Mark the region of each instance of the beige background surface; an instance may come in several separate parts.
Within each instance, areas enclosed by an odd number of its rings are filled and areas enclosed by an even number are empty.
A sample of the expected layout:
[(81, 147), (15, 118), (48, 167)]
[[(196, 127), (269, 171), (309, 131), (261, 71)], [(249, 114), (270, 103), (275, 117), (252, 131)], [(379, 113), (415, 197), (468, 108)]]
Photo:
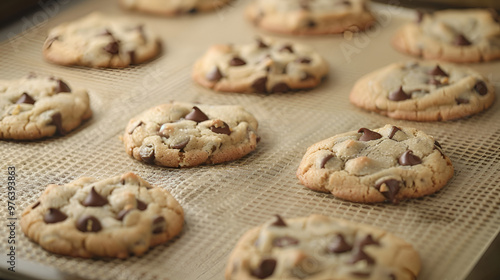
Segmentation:
[[(191, 65), (213, 43), (249, 43), (257, 36), (270, 35), (257, 30), (243, 19), (242, 12), (248, 1), (237, 1), (227, 7), (211, 13), (175, 18), (164, 18), (132, 13), (121, 10), (115, 1), (88, 0), (63, 10), (46, 22), (41, 13), (26, 19), (37, 25), (16, 37), (0, 43), (0, 78), (15, 79), (32, 71), (60, 76), (73, 87), (89, 88), (94, 116), (79, 129), (64, 137), (31, 142), (0, 141), (0, 180), (2, 187), (0, 195), (0, 221), (7, 224), (6, 199), (7, 166), (15, 166), (17, 173), (16, 214), (19, 218), (23, 209), (35, 201), (48, 183), (66, 183), (82, 176), (105, 178), (132, 170), (153, 184), (167, 189), (181, 202), (186, 214), (186, 224), (181, 236), (164, 245), (156, 247), (142, 257), (133, 257), (126, 260), (86, 260), (53, 255), (28, 240), (17, 227), (17, 256), (23, 260), (51, 266), (63, 272), (89, 279), (222, 279), (227, 256), (238, 239), (247, 229), (264, 222), (277, 212), (287, 218), (319, 213), (377, 226), (392, 232), (413, 244), (423, 259), (423, 268), (420, 279), (463, 279), (474, 265), (500, 229), (500, 121), (499, 101), (484, 113), (457, 121), (430, 123), (396, 121), (358, 109), (349, 103), (348, 94), (355, 81), (364, 74), (393, 62), (412, 59), (393, 50), (389, 43), (392, 35), (401, 24), (411, 19), (412, 14), (404, 9), (375, 5), (380, 25), (365, 35), (354, 36), (297, 37), (277, 36), (287, 40), (308, 43), (325, 56), (331, 68), (328, 78), (319, 88), (309, 91), (270, 95), (218, 93), (201, 88), (190, 80)], [(375, 128), (387, 123), (415, 127), (435, 136), (455, 166), (455, 175), (444, 189), (434, 195), (393, 205), (387, 204), (365, 205), (335, 199), (330, 195), (313, 192), (300, 185), (294, 173), (307, 147), (325, 138), (362, 127)], [(171, 169), (145, 165), (127, 156), (118, 137), (131, 117), (150, 107), (171, 100), (217, 104), (242, 104), (259, 119), (262, 140), (254, 152), (240, 160), (231, 163), (185, 169)], [(148, 63), (121, 70), (66, 67), (49, 64), (42, 59), (41, 48), (48, 29), (60, 23), (83, 16), (97, 8), (111, 15), (122, 15), (150, 25), (163, 37), (164, 49), (160, 57)], [(497, 93), (500, 89), (500, 62), (469, 65), (495, 82)], [(20, 271), (29, 269), (31, 263), (20, 261), (17, 267)], [(0, 246), (3, 257), (8, 247), (3, 237)], [(0, 236), (8, 236), (7, 227), (1, 226)]]

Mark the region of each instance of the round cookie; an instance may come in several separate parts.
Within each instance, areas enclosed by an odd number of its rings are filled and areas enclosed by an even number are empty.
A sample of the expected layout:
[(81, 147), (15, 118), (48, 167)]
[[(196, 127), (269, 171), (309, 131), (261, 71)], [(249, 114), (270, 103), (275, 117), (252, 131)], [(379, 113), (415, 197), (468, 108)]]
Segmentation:
[(395, 203), (407, 198), (416, 198), (431, 194), (442, 188), (453, 175), (454, 171), (451, 161), (443, 152), (440, 145), (433, 137), (415, 129), (400, 126), (386, 125), (381, 128), (372, 130), (365, 128), (337, 135), (319, 142), (308, 148), (301, 162), (296, 174), (301, 183), (312, 190), (324, 192), (331, 192), (335, 197), (355, 202), (369, 203), (387, 201)]
[(89, 258), (94, 257), (105, 257), (126, 258), (133, 254), (137, 256), (143, 255), (149, 248), (167, 241), (179, 234), (183, 225), (183, 211), (180, 205), (168, 191), (151, 185), (138, 176), (132, 173), (128, 173), (104, 180), (98, 180), (94, 178), (81, 178), (65, 185), (49, 185), (41, 196), (38, 201), (24, 210), (20, 223), (23, 232), (30, 238), (48, 251), (68, 256)]
[(194, 13), (220, 9), (233, 0), (176, 0), (178, 1), (170, 0), (120, 0), (120, 3), (124, 8), (154, 14), (169, 16), (184, 14), (194, 14)]
[(361, 108), (397, 119), (420, 121), (437, 121), (457, 119), (475, 114), (485, 110), (494, 102), (495, 94), (493, 85), (479, 73), (469, 68), (449, 64), (432, 62), (409, 62), (405, 63), (395, 63), (368, 74), (357, 81), (350, 94), (351, 103)]
[(292, 90), (308, 89), (317, 86), (328, 73), (328, 64), (319, 54), (306, 45), (282, 42), (267, 38), (259, 39), (252, 43), (243, 45), (214, 45), (194, 65), (192, 76), (195, 81), (205, 87), (224, 92), (252, 92), (265, 93), (286, 92)]
[(90, 118), (92, 114), (90, 107), (88, 94), (86, 90), (82, 89), (72, 89), (61, 79), (50, 76), (43, 76), (32, 74), (24, 78), (15, 80), (0, 80), (0, 139), (32, 140), (52, 136), (57, 134), (64, 135), (77, 127), (85, 120)]
[(160, 38), (152, 32), (147, 26), (132, 21), (128, 18), (116, 18), (102, 15), (101, 13), (95, 12), (85, 17), (69, 23), (64, 23), (50, 30), (43, 47), (43, 54), (46, 60), (53, 63), (63, 65), (77, 65), (93, 67), (102, 67), (119, 68), (126, 67), (132, 64), (142, 63), (155, 57), (161, 50)]
[(278, 33), (305, 35), (322, 34), (332, 34), (341, 33), (348, 30), (353, 32), (363, 30), (374, 24), (375, 19), (367, 7), (368, 0), (259, 0), (255, 0), (246, 8), (246, 16), (254, 25), (265, 30)]
[(238, 159), (255, 150), (258, 140), (257, 132), (258, 124), (257, 120), (240, 106), (234, 105), (197, 105), (175, 102), (156, 106), (131, 119), (122, 138), (127, 153), (136, 159), (147, 163), (170, 167), (188, 167), (203, 164), (215, 164)]
[(406, 24), (398, 30), (393, 39), (392, 44), (396, 50), (404, 53), (429, 59), (441, 60), (460, 63), (488, 61), (500, 58), (500, 29), (499, 18), (497, 14), (488, 10), (476, 9), (470, 9), (466, 10), (449, 10), (437, 11), (431, 14), (418, 12), (417, 21)]
[(314, 280), (331, 279), (354, 280), (360, 279), (373, 280), (414, 280), (419, 273), (421, 265), (420, 257), (411, 244), (392, 234), (377, 228), (344, 220), (318, 215), (283, 220), (280, 216), (264, 224), (252, 229), (243, 235), (235, 247), (229, 258), (226, 268), (225, 280), (268, 279), (297, 279)]

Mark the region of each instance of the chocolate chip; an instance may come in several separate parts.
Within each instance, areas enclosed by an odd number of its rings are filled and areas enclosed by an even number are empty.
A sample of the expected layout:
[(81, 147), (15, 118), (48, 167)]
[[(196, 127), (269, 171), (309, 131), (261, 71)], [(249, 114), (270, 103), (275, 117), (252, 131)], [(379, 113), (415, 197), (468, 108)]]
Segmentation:
[(118, 54), (119, 52), (119, 46), (118, 42), (114, 41), (106, 45), (103, 49), (107, 52), (113, 55)]
[(372, 245), (380, 245), (380, 243), (374, 239), (373, 238), (371, 234), (369, 234), (359, 242), (358, 246), (361, 248), (365, 246)]
[(272, 275), (273, 274), (277, 264), (276, 260), (272, 258), (266, 258), (268, 259), (263, 259), (257, 268), (251, 271), (252, 276), (254, 276), (260, 279), (264, 279)]
[(320, 163), (320, 169), (326, 168), (325, 167), (326, 163), (332, 158), (335, 157), (331, 154), (328, 155), (324, 156), (326, 157), (323, 157)]
[(413, 154), (413, 151), (409, 150), (405, 151), (400, 157), (398, 161), (400, 165), (407, 166), (411, 166), (416, 165), (422, 163), (422, 160), (417, 156)]
[(348, 6), (351, 6), (352, 4), (350, 1), (346, 0), (344, 2), (343, 0), (340, 4)]
[(351, 272), (351, 274), (359, 278), (366, 278), (370, 277), (370, 272), (365, 272), (353, 271), (355, 272)]
[(142, 211), (147, 209), (147, 204), (144, 202), (138, 199), (136, 199), (137, 207), (138, 210)]
[(276, 93), (280, 92), (282, 93), (287, 92), (291, 90), (289, 86), (285, 83), (283, 82), (279, 82), (272, 87), (271, 91), (272, 93)]
[(374, 264), (375, 262), (375, 261), (372, 257), (367, 254), (360, 248), (359, 248), (355, 250), (351, 258), (348, 262), (350, 264), (354, 264), (360, 261), (366, 261), (368, 265), (369, 264)]
[(194, 14), (198, 13), (198, 9), (194, 7), (192, 8), (191, 9), (186, 12), (190, 14)]
[(275, 215), (275, 220), (272, 224), (271, 222), (271, 226), (282, 227), (287, 227), (287, 225), (281, 217), (280, 215)]
[(347, 252), (352, 250), (352, 246), (348, 244), (345, 240), (344, 236), (341, 234), (337, 234), (330, 244), (328, 244), (326, 250), (330, 253), (335, 253), (337, 254)]
[(473, 44), (462, 34), (460, 34), (456, 36), (454, 41), (453, 44), (459, 46), (467, 46)]
[(490, 13), (493, 20), (498, 23), (500, 22), (500, 18), (497, 11), (496, 10), (492, 8), (488, 8), (488, 10)]
[(224, 122), (223, 121), (223, 126), (219, 127), (212, 126), (210, 127), (211, 131), (215, 133), (222, 134), (230, 135), (231, 133), (231, 131), (228, 125)]
[(487, 86), (484, 81), (478, 81), (474, 86), (474, 90), (482, 96), (486, 95), (488, 93), (488, 89)]
[(397, 280), (397, 278), (392, 272), (389, 276), (390, 280)]
[(295, 238), (287, 236), (282, 236), (284, 237), (278, 237), (273, 240), (273, 246), (278, 247), (285, 247), (295, 245), (299, 243), (299, 240)]
[(152, 233), (155, 234), (161, 233), (163, 232), (166, 225), (166, 221), (164, 217), (162, 216), (158, 216), (153, 220), (152, 227)]
[(153, 145), (151, 144), (146, 144), (148, 145), (141, 146), (139, 154), (142, 160), (147, 163), (152, 164), (154, 163), (155, 157), (155, 149)]
[(192, 111), (185, 116), (185, 119), (194, 121), (198, 123), (201, 122), (208, 120), (209, 120), (208, 116), (203, 112), (196, 106), (195, 105), (192, 109)]
[(38, 207), (41, 203), (42, 202), (38, 201), (30, 208), (34, 209)]
[(401, 130), (399, 127), (393, 126), (392, 125), (391, 132), (389, 134), (389, 139), (392, 139), (398, 131), (402, 131)]
[(64, 221), (67, 217), (64, 213), (59, 210), (55, 208), (49, 208), (49, 210), (44, 216), (44, 222), (48, 224), (57, 223)]
[(129, 128), (127, 132), (129, 133), (127, 134), (132, 134), (135, 130), (135, 129), (143, 124), (143, 122), (141, 121), (137, 121), (135, 122), (134, 122), (130, 128)]
[(186, 147), (190, 140), (190, 138), (188, 135), (187, 137), (179, 142), (174, 144), (169, 147), (173, 149), (178, 149), (180, 150)]
[(439, 65), (436, 65), (436, 67), (432, 69), (429, 73), (430, 75), (437, 76), (443, 76), (448, 77), (449, 75), (441, 69)]
[(302, 58), (297, 58), (295, 61), (295, 62), (305, 64), (309, 64), (311, 63), (311, 59), (306, 57), (300, 57)]
[(82, 232), (99, 232), (102, 228), (101, 224), (97, 218), (91, 215), (86, 215), (79, 218), (76, 225), (77, 229)]
[(467, 99), (465, 98), (461, 98), (459, 97), (455, 99), (457, 104), (457, 105), (464, 104), (468, 104), (471, 102)]
[(233, 57), (229, 63), (232, 66), (239, 66), (246, 65), (246, 62), (242, 59), (238, 57)]
[(118, 220), (122, 221), (127, 214), (134, 209), (124, 209), (120, 211), (117, 216), (117, 220)]
[(360, 128), (358, 131), (358, 133), (362, 133), (362, 134), (359, 139), (359, 141), (366, 141), (375, 140), (383, 137), (382, 136), (382, 135), (376, 132), (370, 130), (366, 128)]
[(133, 50), (128, 52), (130, 59), (130, 64), (135, 64), (135, 51)]
[(55, 89), (55, 93), (66, 92), (71, 92), (71, 90), (69, 86), (66, 83), (59, 79), (57, 79), (57, 85)]
[(311, 19), (307, 20), (307, 21), (305, 25), (307, 28), (313, 28), (317, 26), (316, 22), (314, 20)]
[(388, 94), (390, 95), (388, 96), (389, 100), (396, 101), (401, 101), (409, 99), (411, 99), (411, 96), (407, 94), (403, 91), (402, 86), (399, 86), (401, 87), (397, 90)]
[(261, 93), (266, 93), (267, 91), (266, 85), (268, 80), (267, 76), (256, 79), (252, 84), (252, 88), (256, 90), (256, 92)]
[(416, 11), (417, 15), (417, 21), (415, 22), (420, 23), (421, 23), (425, 15), (425, 12), (421, 11), (422, 10), (418, 10)]
[[(398, 180), (392, 179), (388, 179), (376, 185), (375, 188), (380, 191), (383, 196), (387, 199), (393, 203), (396, 203), (397, 201), (395, 198), (400, 189), (400, 183)], [(380, 190), (382, 186), (384, 183), (387, 188), (387, 190), (383, 190), (383, 191)]]
[(216, 65), (211, 71), (206, 74), (206, 79), (210, 81), (218, 81), (223, 77), (218, 67)]
[(34, 104), (36, 102), (28, 93), (24, 92), (16, 102), (16, 104)]
[(62, 116), (60, 112), (55, 112), (51, 117), (52, 120), (50, 124), (56, 126), (56, 132), (57, 132), (61, 135), (65, 135), (66, 133), (62, 125)]
[(99, 207), (104, 205), (108, 203), (108, 201), (107, 199), (96, 192), (94, 187), (92, 187), (91, 190), (87, 196), (82, 203), (82, 205), (89, 207)]
[(442, 148), (439, 142), (437, 141), (435, 141), (434, 144), (436, 146), (441, 149), (442, 149)]
[(54, 41), (59, 40), (59, 36), (57, 36), (47, 39), (46, 46), (47, 44), (47, 49), (51, 47)]
[(288, 45), (285, 45), (279, 49), (280, 52), (287, 51), (291, 53), (294, 53), (293, 49), (291, 45), (287, 44)]
[(256, 40), (259, 48), (268, 48), (269, 46), (263, 42), (264, 41), (260, 38), (257, 38)]

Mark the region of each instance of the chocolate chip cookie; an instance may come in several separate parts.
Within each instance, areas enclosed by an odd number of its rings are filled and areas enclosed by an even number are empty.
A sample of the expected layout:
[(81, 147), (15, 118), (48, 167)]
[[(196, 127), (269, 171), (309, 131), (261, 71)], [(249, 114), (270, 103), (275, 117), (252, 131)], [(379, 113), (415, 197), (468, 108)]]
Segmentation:
[(328, 72), (328, 64), (320, 55), (308, 46), (300, 44), (277, 41), (269, 38), (259, 38), (253, 43), (241, 45), (215, 45), (210, 48), (201, 59), (196, 62), (192, 74), (194, 80), (203, 86), (217, 91), (232, 92), (251, 92), (264, 93), (287, 92), (291, 90), (296, 90), (312, 88), (318, 85)]
[(280, 33), (308, 35), (313, 34), (328, 34), (341, 33), (347, 30), (352, 31), (359, 31), (367, 28), (374, 24), (375, 20), (373, 16), (367, 7), (368, 0), (264, 0), (255, 0), (246, 8), (246, 17), (254, 24), (258, 27), (268, 31)]
[(500, 26), (498, 14), (489, 10), (475, 9), (470, 9), (466, 10), (449, 10), (437, 11), (433, 13), (418, 13), (415, 21), (407, 24), (397, 31), (393, 39), (392, 43), (395, 49), (404, 53), (429, 59), (433, 59), (454, 62), (473, 62), (488, 61), (500, 58)]
[(324, 192), (330, 192), (336, 197), (350, 201), (367, 203), (387, 201), (394, 203), (404, 199), (420, 197), (434, 193), (446, 185), (449, 179), (453, 176), (454, 170), (450, 159), (444, 154), (440, 144), (433, 137), (413, 128), (389, 125), (373, 130), (365, 128), (337, 135), (319, 142), (308, 148), (301, 162), (296, 174), (301, 183), (313, 190)]
[(148, 13), (169, 16), (187, 14), (193, 14), (198, 12), (202, 12), (220, 9), (233, 0), (183, 0), (179, 1), (165, 0), (120, 0), (120, 4), (126, 9), (135, 10)]
[(175, 102), (156, 106), (131, 119), (122, 138), (127, 152), (136, 159), (147, 163), (170, 167), (188, 167), (203, 164), (213, 164), (235, 160), (240, 158), (255, 150), (258, 140), (257, 131), (258, 123), (254, 116), (240, 106), (234, 105), (197, 105), (186, 103)]
[(411, 244), (390, 233), (374, 227), (320, 215), (312, 215), (308, 217), (285, 219), (278, 216), (263, 225), (250, 230), (242, 236), (229, 258), (225, 275), (226, 280), (255, 279), (339, 279), (345, 280), (368, 279), (376, 280), (415, 279), (419, 273), (421, 265), (420, 257)]
[(92, 114), (90, 107), (88, 94), (86, 90), (82, 89), (72, 89), (67, 83), (60, 79), (52, 76), (47, 76), (32, 74), (24, 78), (13, 80), (0, 80), (0, 139), (34, 140), (55, 135), (64, 135), (77, 127), (85, 120), (90, 118)]
[(421, 121), (437, 121), (457, 119), (475, 114), (485, 110), (493, 104), (495, 97), (494, 88), (487, 78), (474, 70), (464, 67), (450, 64), (431, 62), (408, 62), (406, 63), (395, 63), (366, 75), (357, 81), (350, 94), (351, 103), (361, 108), (397, 119)]
[(20, 222), (22, 230), (28, 237), (48, 251), (68, 256), (89, 258), (94, 257), (107, 257), (126, 258), (133, 254), (137, 256), (143, 255), (149, 248), (167, 241), (179, 234), (183, 225), (183, 211), (180, 205), (168, 191), (151, 185), (138, 176), (132, 173), (127, 173), (122, 175), (103, 180), (92, 178), (81, 178), (65, 185), (49, 185), (43, 193), (37, 202), (25, 209)]
[(62, 24), (50, 30), (49, 34), (43, 46), (43, 54), (46, 60), (53, 63), (63, 65), (79, 65), (93, 67), (102, 67), (119, 68), (126, 67), (132, 64), (142, 63), (155, 57), (161, 50), (159, 37), (152, 32), (148, 27), (142, 24), (133, 22), (128, 18), (116, 18), (108, 16), (95, 12), (85, 17), (72, 22)]

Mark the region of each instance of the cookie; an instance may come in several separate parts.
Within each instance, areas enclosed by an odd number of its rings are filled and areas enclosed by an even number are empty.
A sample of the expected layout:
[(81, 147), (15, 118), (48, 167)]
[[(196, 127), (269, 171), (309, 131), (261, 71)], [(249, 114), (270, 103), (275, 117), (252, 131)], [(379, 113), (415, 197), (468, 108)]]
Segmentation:
[(308, 46), (295, 43), (282, 42), (267, 38), (259, 39), (252, 43), (241, 45), (214, 45), (194, 65), (192, 76), (195, 81), (205, 87), (224, 92), (250, 92), (265, 93), (286, 92), (292, 90), (306, 89), (316, 87), (328, 73), (328, 64), (320, 55)]
[(168, 241), (180, 233), (183, 225), (183, 211), (180, 205), (168, 191), (151, 185), (138, 176), (132, 173), (127, 173), (122, 175), (103, 180), (92, 178), (81, 178), (65, 185), (48, 185), (38, 201), (24, 210), (20, 223), (23, 232), (31, 239), (42, 246), (45, 250), (62, 255), (87, 258), (96, 257), (126, 258), (132, 255), (140, 256), (144, 254), (149, 248)]
[(375, 19), (367, 7), (368, 0), (259, 0), (255, 0), (246, 8), (246, 17), (256, 26), (264, 30), (279, 33), (302, 35), (325, 34), (330, 34), (341, 33), (347, 30), (354, 32), (366, 29), (374, 24)]
[(85, 120), (90, 118), (92, 114), (90, 107), (88, 94), (86, 90), (82, 89), (72, 89), (69, 85), (59, 78), (34, 74), (31, 74), (24, 78), (13, 80), (0, 80), (0, 139), (33, 140), (56, 135), (64, 135), (77, 127)]
[(350, 94), (351, 103), (361, 108), (397, 119), (420, 121), (437, 121), (457, 119), (472, 115), (485, 110), (493, 104), (495, 97), (494, 87), (487, 78), (472, 69), (450, 64), (431, 62), (395, 63), (366, 75), (356, 82)]
[(186, 14), (193, 14), (198, 12), (202, 12), (220, 9), (230, 2), (232, 0), (184, 0), (180, 1), (166, 0), (120, 0), (121, 6), (126, 9), (135, 10), (148, 13), (160, 15), (170, 16)]
[(500, 58), (500, 27), (499, 18), (497, 14), (488, 10), (476, 9), (469, 9), (467, 10), (449, 10), (437, 11), (433, 13), (426, 13), (418, 12), (416, 21), (407, 24), (398, 30), (393, 39), (392, 44), (396, 50), (404, 53), (429, 59), (439, 60), (460, 63), (488, 61)]
[(234, 105), (198, 105), (175, 102), (156, 106), (131, 119), (122, 138), (127, 153), (136, 159), (147, 163), (170, 167), (188, 167), (203, 164), (215, 164), (235, 160), (240, 158), (255, 150), (258, 140), (257, 132), (258, 124), (257, 120), (240, 106)]
[(395, 203), (407, 198), (416, 198), (431, 194), (442, 188), (453, 175), (454, 171), (451, 161), (444, 153), (440, 145), (433, 137), (413, 128), (389, 125), (373, 130), (365, 128), (337, 135), (319, 142), (308, 148), (301, 162), (296, 174), (301, 183), (312, 190), (331, 193), (336, 197), (349, 201), (367, 203), (387, 201)]
[(116, 18), (108, 16), (96, 12), (73, 22), (64, 23), (50, 30), (47, 38), (43, 46), (43, 55), (46, 60), (53, 63), (63, 65), (77, 65), (93, 67), (101, 67), (120, 68), (135, 64), (141, 63), (151, 59), (157, 55), (161, 49), (160, 39), (145, 25), (131, 21), (129, 18)]
[(308, 217), (285, 219), (278, 216), (264, 224), (250, 230), (243, 235), (235, 247), (228, 260), (225, 275), (226, 280), (263, 279), (336, 279), (349, 280), (364, 279), (371, 280), (415, 279), (419, 273), (421, 265), (420, 257), (412, 245), (392, 234), (377, 228), (340, 219), (319, 215), (312, 215)]

